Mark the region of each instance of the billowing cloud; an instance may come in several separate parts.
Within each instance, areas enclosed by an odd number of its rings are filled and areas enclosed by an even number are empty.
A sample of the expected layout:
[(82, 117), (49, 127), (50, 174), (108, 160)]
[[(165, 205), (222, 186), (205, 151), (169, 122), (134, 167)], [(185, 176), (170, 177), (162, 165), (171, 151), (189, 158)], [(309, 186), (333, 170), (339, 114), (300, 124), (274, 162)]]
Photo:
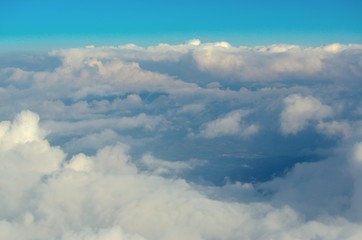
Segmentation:
[[(316, 236), (322, 236), (331, 239), (338, 239), (342, 237), (349, 239), (357, 238), (362, 235), (360, 226), (342, 218), (325, 217), (322, 219), (310, 221), (306, 220), (293, 208), (286, 206), (275, 207), (266, 202), (252, 203), (233, 202), (212, 199), (200, 193), (191, 185), (181, 179), (168, 179), (155, 175), (144, 174), (136, 169), (129, 154), (129, 147), (124, 144), (117, 144), (100, 149), (95, 156), (79, 154), (67, 161), (53, 147), (46, 145), (42, 151), (48, 153), (42, 156), (34, 145), (48, 142), (39, 132), (32, 131), (27, 141), (16, 141), (12, 149), (2, 149), (1, 154), (16, 154), (21, 152), (23, 147), (31, 147), (27, 154), (18, 159), (26, 161), (33, 159), (34, 168), (38, 162), (58, 163), (43, 171), (34, 171), (30, 168), (24, 168), (24, 162), (1, 157), (2, 164), (12, 164), (15, 168), (7, 169), (1, 175), (1, 191), (6, 198), (2, 197), (0, 212), (2, 219), (0, 223), (0, 238), (25, 239), (168, 239), (223, 239), (258, 239), (268, 237), (283, 239), (312, 239)], [(36, 122), (37, 115), (29, 112), (23, 112), (12, 122), (2, 122), (2, 126), (9, 123), (16, 135), (21, 136), (21, 130), (31, 121), (33, 128), (39, 128)], [(20, 175), (26, 184), (22, 184), (20, 189), (14, 181), (5, 181)], [(359, 162), (360, 145), (356, 145), (355, 156), (356, 163)]]
[(163, 43), (156, 46), (142, 47), (132, 44), (113, 46), (76, 48), (55, 50), (50, 53), (27, 53), (28, 59), (15, 54), (9, 59), (0, 59), (0, 217), (0, 239), (233, 239), (361, 239), (361, 151), (362, 131), (360, 90), (362, 45), (350, 44), (337, 44), (315, 47), (280, 44), (265, 46), (234, 46), (226, 42), (204, 43), (196, 39), (183, 44), (174, 45)]
[(248, 113), (247, 111), (239, 110), (235, 110), (222, 117), (212, 121), (206, 123), (200, 133), (200, 136), (207, 138), (213, 138), (223, 136), (235, 135), (246, 136), (252, 135), (258, 132), (259, 127), (257, 125), (253, 124), (248, 125), (242, 122), (242, 117), (246, 116)]
[[(321, 76), (329, 78), (341, 77), (342, 72), (351, 76), (357, 77), (361, 76), (361, 72), (357, 69), (352, 73), (348, 70), (346, 66), (335, 65), (334, 60), (342, 55), (347, 54), (355, 55), (353, 53), (361, 51), (361, 45), (347, 45), (333, 44), (322, 47), (309, 48), (293, 45), (276, 45), (256, 47), (234, 47), (229, 44), (224, 42), (218, 43), (204, 44), (192, 51), (194, 59), (201, 71), (208, 71), (223, 77), (232, 77), (242, 81), (269, 80), (278, 80), (297, 77), (321, 79)], [(356, 65), (360, 65), (356, 57)], [(334, 70), (337, 66), (339, 73)]]
[(299, 95), (290, 95), (284, 99), (285, 108), (281, 114), (280, 118), (281, 124), (281, 129), (283, 133), (288, 134), (294, 134), (302, 130), (307, 126), (310, 121), (316, 121), (321, 120), (332, 115), (333, 111), (331, 107), (323, 104), (317, 99), (311, 96), (304, 97)]
[(318, 123), (317, 128), (319, 131), (327, 135), (333, 136), (337, 135), (341, 135), (347, 137), (351, 135), (351, 127), (348, 123), (344, 122), (339, 122), (335, 121), (329, 122), (324, 122), (322, 121)]

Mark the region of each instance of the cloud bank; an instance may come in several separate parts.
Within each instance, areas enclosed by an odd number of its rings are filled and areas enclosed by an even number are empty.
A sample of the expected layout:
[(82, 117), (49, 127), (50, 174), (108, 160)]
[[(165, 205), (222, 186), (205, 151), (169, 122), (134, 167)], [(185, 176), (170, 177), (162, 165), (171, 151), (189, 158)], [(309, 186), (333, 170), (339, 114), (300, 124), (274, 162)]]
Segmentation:
[[(66, 162), (65, 155), (61, 149), (52, 147), (38, 132), (38, 116), (30, 112), (21, 112), (13, 122), (1, 122), (2, 142), (10, 135), (16, 137), (10, 148), (1, 148), (2, 173), (1, 224), (1, 237), (5, 239), (174, 239), (212, 239), (216, 238), (227, 239), (261, 239), (270, 237), (284, 239), (311, 239), (317, 236), (323, 236), (329, 239), (350, 238), (361, 236), (362, 232), (359, 226), (342, 218), (324, 217), (317, 220), (307, 221), (296, 211), (286, 205), (274, 208), (270, 203), (262, 201), (253, 203), (233, 202), (215, 200), (199, 192), (191, 185), (181, 179), (169, 179), (139, 171), (133, 163), (126, 144), (117, 144), (100, 149), (94, 157), (79, 153)], [(361, 143), (355, 146), (353, 164), (358, 165), (360, 161)], [(357, 188), (353, 200), (352, 208), (360, 209), (360, 192)], [(144, 160), (161, 167), (166, 165), (158, 160)], [(32, 130), (24, 134), (21, 130), (26, 127)], [(143, 158), (149, 159), (150, 155)]]
[(337, 44), (315, 47), (284, 45), (237, 47), (225, 42), (203, 43), (197, 39), (184, 44), (141, 47), (131, 44), (120, 46), (79, 48), (54, 50), (29, 67), (26, 62), (2, 59), (0, 71), (0, 151), (0, 239), (7, 239), (257, 239), (360, 239), (362, 235), (362, 174), (361, 67), (362, 46), (354, 44), (346, 45)]

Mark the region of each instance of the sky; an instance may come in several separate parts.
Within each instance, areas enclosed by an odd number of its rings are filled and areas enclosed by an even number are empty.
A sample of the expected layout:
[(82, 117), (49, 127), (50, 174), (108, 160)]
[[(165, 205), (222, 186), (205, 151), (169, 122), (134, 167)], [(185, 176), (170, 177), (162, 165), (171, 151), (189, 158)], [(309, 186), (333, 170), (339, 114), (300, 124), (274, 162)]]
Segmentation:
[(248, 45), (282, 43), (316, 45), (336, 42), (347, 43), (351, 42), (360, 43), (362, 39), (362, 31), (361, 26), (362, 18), (360, 12), (362, 5), (359, 0), (305, 1), (289, 1), (285, 0), (267, 1), (245, 1), (227, 0), (222, 2), (218, 1), (181, 1), (177, 2), (140, 0), (134, 1), (117, 1), (113, 0), (97, 1), (55, 1), (37, 0), (31, 1), (11, 0), (5, 0), (0, 2), (0, 36), (2, 48), (23, 49), (29, 44), (33, 47), (47, 49), (54, 47), (82, 46), (91, 43), (99, 45), (116, 44), (131, 42), (143, 45), (149, 45), (156, 44), (160, 41), (171, 43), (178, 43), (195, 38), (199, 38), (205, 41), (228, 41), (237, 45), (244, 44)]
[(211, 239), (242, 240), (280, 239), (285, 240), (355, 240), (362, 239), (362, 58), (360, 1), (256, 1), (205, 1), (176, 3), (152, 1), (4, 1), (0, 6), (0, 239), (29, 240), (207, 240)]

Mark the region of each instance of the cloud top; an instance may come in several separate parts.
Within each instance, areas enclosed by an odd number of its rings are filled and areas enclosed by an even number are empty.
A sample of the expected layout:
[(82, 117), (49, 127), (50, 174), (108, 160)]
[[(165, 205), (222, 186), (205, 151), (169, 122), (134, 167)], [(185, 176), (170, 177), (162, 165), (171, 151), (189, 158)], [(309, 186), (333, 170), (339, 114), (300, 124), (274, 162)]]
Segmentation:
[(200, 133), (200, 136), (207, 138), (212, 138), (224, 136), (233, 136), (231, 135), (247, 136), (252, 135), (258, 132), (258, 126), (254, 124), (248, 125), (242, 122), (242, 118), (248, 114), (247, 111), (240, 110), (236, 110), (229, 113), (224, 116), (209, 122), (205, 123), (203, 128)]
[(299, 95), (290, 95), (284, 99), (285, 108), (281, 114), (281, 129), (283, 133), (288, 134), (294, 134), (302, 130), (307, 126), (310, 121), (315, 121), (322, 120), (327, 117), (332, 116), (333, 112), (331, 107), (323, 104), (317, 99), (311, 96), (304, 97)]

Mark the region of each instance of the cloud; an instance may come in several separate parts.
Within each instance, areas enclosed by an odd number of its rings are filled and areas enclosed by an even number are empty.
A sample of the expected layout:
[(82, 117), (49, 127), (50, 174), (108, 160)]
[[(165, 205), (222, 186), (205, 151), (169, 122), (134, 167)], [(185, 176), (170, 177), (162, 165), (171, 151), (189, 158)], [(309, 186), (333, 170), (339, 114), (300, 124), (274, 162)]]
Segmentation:
[(178, 113), (185, 114), (192, 113), (196, 113), (200, 112), (204, 110), (205, 106), (201, 104), (188, 104), (190, 105), (185, 105), (181, 107), (178, 111)]
[(16, 116), (13, 122), (6, 121), (0, 122), (0, 162), (2, 167), (0, 170), (1, 179), (0, 183), (1, 195), (1, 202), (0, 213), (1, 219), (11, 219), (21, 216), (26, 207), (22, 204), (23, 199), (30, 197), (29, 189), (39, 182), (43, 175), (49, 174), (58, 169), (66, 154), (58, 148), (50, 146), (48, 142), (43, 139), (44, 135), (42, 130), (38, 127), (39, 116), (29, 111), (23, 111)]
[(321, 120), (327, 117), (332, 116), (333, 111), (331, 107), (323, 104), (317, 99), (311, 96), (304, 97), (299, 95), (290, 95), (284, 99), (285, 108), (281, 114), (280, 119), (281, 125), (281, 129), (284, 134), (295, 134), (304, 129), (308, 125), (310, 121), (316, 121)]
[(222, 117), (212, 121), (205, 123), (204, 127), (200, 132), (200, 136), (207, 138), (212, 138), (224, 136), (234, 135), (247, 136), (252, 135), (258, 132), (259, 128), (256, 124), (247, 125), (240, 120), (248, 114), (248, 111), (239, 110), (235, 110)]
[[(16, 116), (13, 122), (4, 121), (0, 123), (0, 150), (2, 154), (2, 158), (7, 167), (11, 168), (15, 167), (18, 162), (25, 171), (31, 171), (43, 173), (48, 173), (56, 169), (59, 164), (59, 162), (63, 155), (59, 149), (49, 146), (48, 142), (43, 140), (44, 135), (44, 131), (38, 127), (39, 116), (29, 111), (23, 111)], [(42, 159), (38, 160), (35, 158), (24, 159), (27, 153), (32, 151), (32, 148), (37, 148), (37, 155)], [(51, 160), (49, 161), (43, 160), (47, 155), (48, 153)]]
[(362, 191), (360, 187), (362, 183), (361, 172), (362, 174), (362, 142), (357, 142), (359, 143), (354, 144), (351, 162), (350, 165), (352, 170), (352, 174), (355, 180), (354, 189), (351, 206), (352, 213), (355, 218), (361, 221), (362, 219), (362, 203), (361, 205), (362, 199)]
[[(212, 238), (237, 239), (244, 238), (255, 239), (268, 237), (286, 239), (313, 239), (316, 235), (338, 240), (342, 235), (347, 239), (362, 235), (360, 226), (342, 218), (327, 217), (319, 220), (305, 221), (296, 210), (287, 206), (275, 207), (266, 202), (253, 203), (231, 202), (212, 199), (200, 193), (191, 185), (181, 179), (168, 179), (155, 175), (141, 173), (132, 162), (128, 146), (120, 143), (100, 149), (95, 156), (79, 154), (72, 157), (69, 161), (65, 160), (62, 150), (51, 147), (39, 132), (32, 131), (30, 141), (16, 142), (13, 148), (0, 150), (2, 166), (12, 164), (14, 168), (2, 169), (0, 191), (6, 198), (0, 198), (0, 214), (3, 218), (0, 222), (0, 238), (25, 239), (177, 239), (208, 239)], [(1, 126), (10, 124), (15, 134), (20, 136), (24, 134), (20, 130), (32, 122), (33, 128), (39, 128), (36, 121), (37, 116), (29, 112), (23, 112), (12, 122), (2, 122)], [(170, 163), (153, 159), (147, 154), (144, 158), (149, 166), (165, 167), (171, 170), (185, 169), (185, 163), (178, 162)], [(58, 163), (43, 171), (32, 172), (32, 168), (23, 165), (31, 159), (34, 166), (39, 162), (39, 167), (44, 168), (44, 163)], [(28, 184), (17, 185), (15, 181), (3, 181), (17, 177)], [(26, 155), (18, 156), (24, 146), (32, 146)], [(42, 151), (48, 154), (39, 154), (39, 148), (33, 148), (34, 144), (45, 144)], [(358, 164), (360, 148), (356, 145), (355, 158)], [(3, 158), (4, 154), (17, 155), (15, 159)], [(36, 181), (28, 181), (34, 177)], [(16, 203), (9, 207), (16, 199)]]
[(0, 129), (1, 144), (1, 148), (5, 150), (10, 149), (18, 144), (25, 143), (33, 141), (40, 141), (39, 135), (41, 131), (38, 125), (39, 120), (39, 116), (36, 115), (29, 111), (25, 111), (16, 116), (14, 123), (6, 122), (1, 122)]
[(162, 125), (162, 117), (156, 116), (148, 116), (142, 112), (141, 114), (134, 116), (129, 117), (113, 118), (103, 118), (99, 119), (83, 120), (75, 122), (71, 122), (49, 121), (44, 124), (45, 128), (49, 129), (49, 131), (53, 133), (64, 134), (80, 134), (85, 131), (89, 131), (90, 128), (93, 131), (99, 129), (103, 129), (110, 125), (115, 129), (120, 130), (127, 130), (137, 128), (143, 128), (146, 130), (152, 131), (160, 125)]
[(351, 136), (351, 128), (349, 124), (345, 122), (339, 122), (335, 121), (329, 122), (324, 122), (322, 121), (318, 123), (317, 126), (318, 131), (330, 136), (341, 135), (345, 137), (347, 137)]
[(64, 234), (59, 238), (56, 239), (65, 240), (144, 240), (146, 239), (136, 234), (132, 234), (126, 233), (120, 227), (116, 226), (113, 227), (104, 229), (89, 229), (79, 232), (68, 232)]
[(0, 55), (0, 165), (0, 239), (231, 239), (359, 239), (361, 235), (361, 169), (359, 164), (362, 132), (360, 114), (361, 45), (349, 44), (337, 44), (315, 47), (280, 44), (265, 46), (234, 46), (226, 42), (210, 43), (192, 40), (183, 44), (174, 45), (165, 43), (154, 46), (142, 47), (131, 44), (116, 46), (91, 47), (55, 50), (46, 56), (28, 53), (34, 64), (15, 55), (7, 59)]
[(75, 152), (91, 150), (96, 150), (108, 145), (110, 145), (121, 140), (121, 136), (116, 132), (110, 129), (106, 129), (99, 132), (83, 135), (79, 138), (77, 138), (73, 140), (68, 141), (64, 146), (64, 148), (68, 150), (68, 151)]
[[(210, 72), (225, 77), (232, 77), (242, 81), (253, 81), (286, 80), (291, 78), (295, 78), (321, 79), (321, 77), (336, 79), (341, 76), (335, 72), (334, 68), (338, 68), (338, 72), (347, 74), (356, 77), (361, 76), (361, 71), (357, 70), (352, 73), (346, 65), (342, 67), (334, 62), (334, 60), (344, 54), (353, 55), (361, 49), (361, 45), (347, 45), (333, 44), (322, 47), (305, 47), (293, 45), (277, 45), (254, 47), (234, 47), (227, 43), (216, 43), (204, 44), (192, 51), (195, 60), (200, 70)], [(353, 63), (354, 67), (359, 63)]]
[(195, 167), (204, 165), (207, 162), (205, 161), (193, 159), (186, 161), (172, 161), (174, 162), (169, 161), (161, 160), (154, 157), (154, 156), (150, 154), (146, 154), (141, 157), (140, 163), (146, 168), (146, 170), (158, 175), (170, 175), (177, 176), (179, 173), (195, 168)]

